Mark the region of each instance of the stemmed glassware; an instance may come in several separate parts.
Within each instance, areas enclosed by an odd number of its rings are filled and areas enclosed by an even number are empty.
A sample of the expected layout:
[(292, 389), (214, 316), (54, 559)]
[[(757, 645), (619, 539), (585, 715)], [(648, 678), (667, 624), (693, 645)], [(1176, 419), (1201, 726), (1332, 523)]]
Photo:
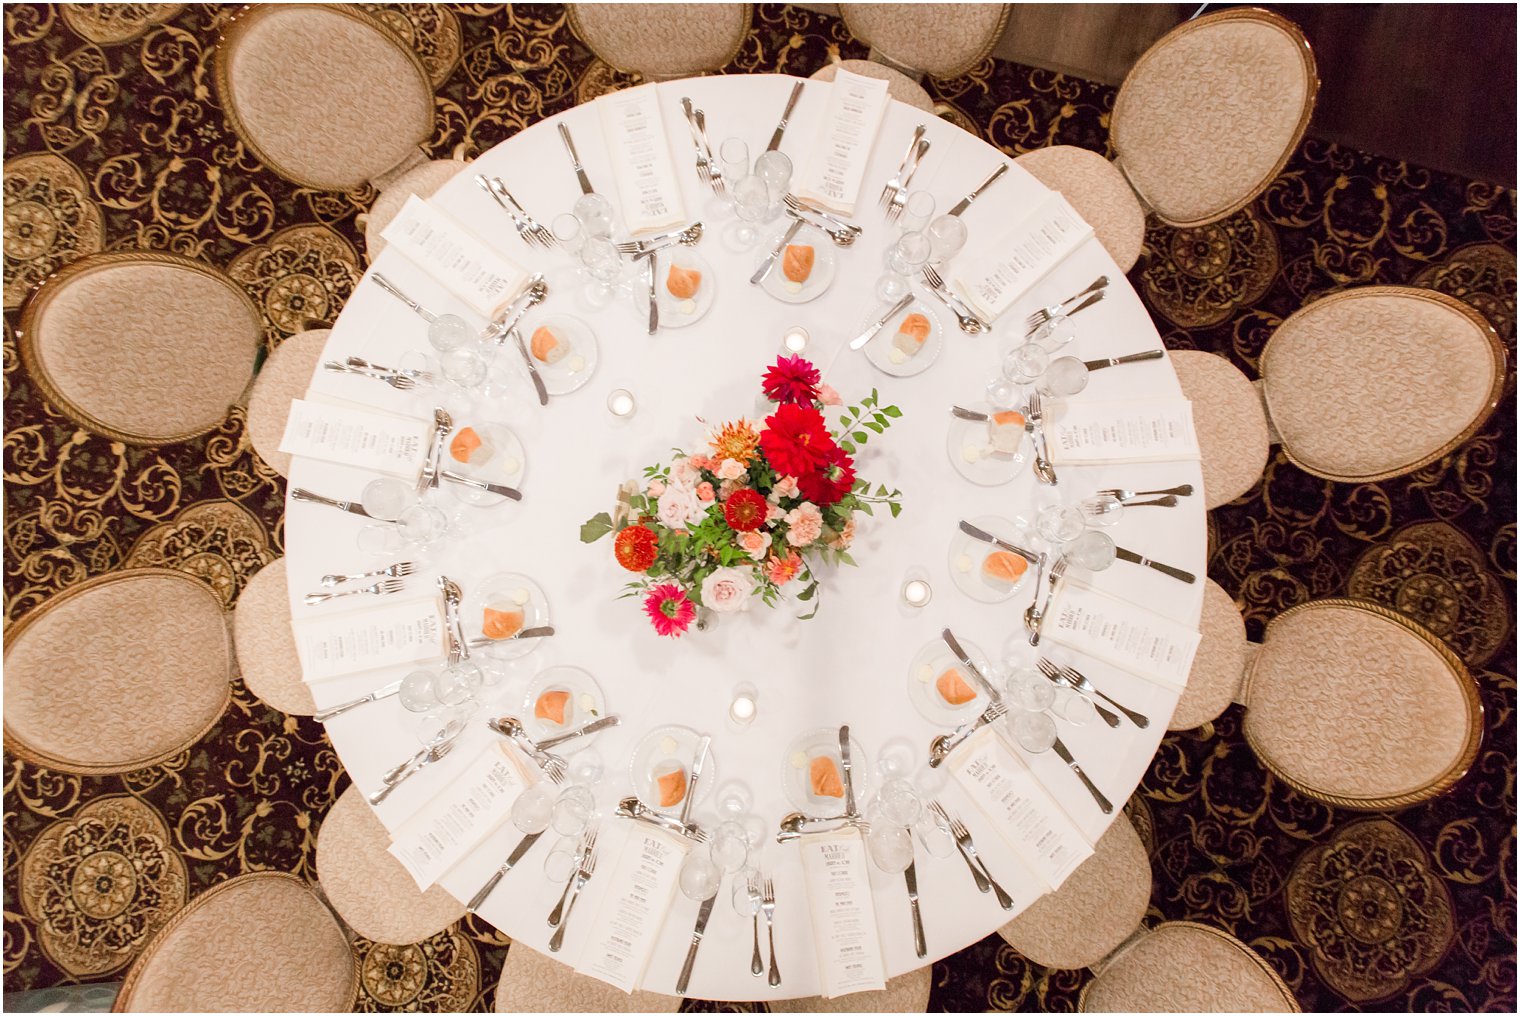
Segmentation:
[(595, 308), (605, 307), (612, 297), (615, 283), (622, 272), (623, 266), (615, 246), (609, 237), (591, 235), (583, 243), (580, 253), (581, 264), (588, 276), (583, 295), (587, 303)]
[(783, 200), (790, 185), (793, 169), (790, 158), (778, 150), (763, 152), (755, 161), (754, 175), (765, 183), (767, 194), (767, 203), (764, 221), (772, 221), (782, 214)]
[(911, 278), (928, 263), (931, 249), (929, 237), (924, 232), (908, 232), (901, 235), (888, 249), (885, 256), (886, 273), (879, 278), (877, 284), (877, 295), (885, 302), (895, 302), (909, 293)]
[(967, 238), (967, 227), (959, 216), (941, 215), (930, 222), (927, 229), (931, 249), (929, 262), (938, 266), (947, 261), (963, 248)]
[(758, 223), (765, 220), (769, 205), (769, 194), (766, 182), (756, 175), (749, 175), (736, 180), (731, 187), (737, 220), (727, 232), (726, 239), (738, 250), (747, 250), (754, 246), (759, 236)]

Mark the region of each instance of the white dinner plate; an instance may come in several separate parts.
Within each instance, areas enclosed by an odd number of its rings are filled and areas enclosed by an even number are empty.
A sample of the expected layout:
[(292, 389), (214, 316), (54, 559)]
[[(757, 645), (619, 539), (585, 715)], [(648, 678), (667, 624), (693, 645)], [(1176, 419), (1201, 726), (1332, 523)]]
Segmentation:
[[(990, 703), (986, 693), (972, 676), (966, 673), (962, 665), (942, 639), (936, 639), (921, 648), (911, 662), (906, 678), (909, 699), (921, 715), (936, 725), (953, 728), (970, 721), (984, 710)], [(976, 697), (961, 705), (953, 705), (941, 696), (936, 686), (939, 677), (946, 671), (954, 669), (963, 681), (976, 692)], [(975, 644), (960, 638), (959, 643), (984, 677), (989, 673), (988, 658)]]
[[(886, 321), (864, 348), (865, 354), (873, 365), (888, 375), (896, 377), (910, 377), (927, 370), (939, 358), (944, 342), (944, 329), (939, 316), (927, 301), (917, 298), (909, 306)], [(912, 313), (922, 314), (929, 322), (930, 332), (919, 352), (911, 356), (896, 351), (901, 360), (894, 359), (893, 339), (901, 322)], [(850, 334), (858, 335), (871, 325), (882, 313), (878, 309)]]
[[(781, 761), (781, 779), (784, 792), (794, 807), (809, 817), (830, 818), (844, 815), (847, 798), (814, 795), (811, 788), (810, 770), (812, 758), (827, 757), (833, 760), (843, 780), (843, 769), (839, 748), (839, 728), (819, 728), (795, 738), (783, 753)], [(871, 767), (858, 740), (850, 736), (852, 781), (857, 810), (864, 810), (870, 792), (869, 777)]]
[[(604, 696), (595, 679), (583, 669), (571, 666), (553, 666), (539, 673), (530, 684), (523, 703), (521, 721), (530, 738), (537, 741), (565, 733), (607, 714)], [(536, 704), (542, 695), (558, 691), (568, 692), (563, 725), (534, 715)], [(552, 749), (556, 754), (565, 755), (579, 750), (590, 743), (591, 738), (578, 737)]]
[[(761, 283), (761, 288), (769, 295), (784, 302), (798, 304), (816, 299), (827, 291), (836, 275), (837, 261), (833, 243), (827, 234), (809, 225), (803, 225), (793, 237), (791, 245), (807, 244), (813, 246), (815, 253), (814, 263), (808, 278), (801, 283), (796, 283), (786, 278), (783, 268), (784, 250)], [(792, 220), (788, 219), (784, 228), (773, 230), (757, 248), (758, 254), (751, 267), (751, 273), (758, 268), (763, 259), (780, 242)]]
[[(1013, 481), (1031, 455), (1031, 439), (1027, 432), (1013, 455), (996, 452), (991, 446), (987, 422), (971, 421), (952, 415), (947, 437), (947, 453), (955, 470), (965, 479), (982, 486), (997, 486)], [(963, 405), (967, 409), (983, 413), (992, 412), (988, 402), (978, 401)]]
[(529, 317), (520, 328), (520, 333), (531, 354), (531, 337), (538, 328), (547, 327), (570, 342), (572, 347), (568, 354), (556, 363), (548, 364), (534, 357), (533, 361), (550, 395), (564, 395), (579, 389), (590, 380), (599, 359), (599, 348), (595, 334), (587, 324), (578, 318), (563, 313), (539, 317)]
[[(526, 465), (525, 449), (515, 434), (502, 423), (471, 420), (467, 417), (455, 417), (458, 423), (445, 446), (441, 468), (463, 475), (520, 489)], [(485, 461), (459, 462), (448, 449), (455, 436), (466, 427), (472, 428), (493, 451)], [(495, 506), (507, 500), (506, 496), (441, 477), (439, 483), (453, 498), (465, 504), (480, 507)]]
[[(493, 574), (465, 592), (462, 623), (466, 638), (471, 640), (483, 638), (484, 609), (489, 605), (503, 604), (522, 608), (524, 615), (524, 629), (549, 625), (550, 614), (547, 598), (540, 586), (526, 575), (513, 572)], [(517, 659), (534, 651), (543, 640), (534, 638), (525, 640), (507, 639), (488, 645), (482, 650), (486, 656), (501, 660)]]
[[(1012, 585), (987, 578), (982, 571), (982, 563), (991, 554), (1002, 549), (969, 536), (957, 527), (951, 539), (948, 554), (948, 563), (952, 579), (957, 588), (973, 599), (985, 603), (1000, 603), (1012, 598), (1031, 581), (1032, 564)], [(975, 526), (1014, 545), (1032, 550), (1033, 533), (1021, 523), (994, 516), (981, 516), (968, 520)]]
[[(645, 736), (636, 747), (630, 762), (630, 776), (637, 798), (649, 809), (677, 816), (685, 803), (684, 798), (673, 805), (666, 807), (659, 805), (658, 780), (660, 775), (680, 769), (683, 781), (688, 779), (701, 736), (689, 727), (671, 725), (657, 728)], [(693, 799), (693, 807), (711, 794), (717, 780), (715, 753), (710, 743)]]
[[(711, 265), (693, 249), (683, 246), (661, 249), (657, 255), (656, 295), (659, 309), (659, 329), (686, 327), (705, 317), (715, 301), (717, 281)], [(632, 307), (641, 322), (647, 325), (648, 307), (648, 278), (645, 258), (634, 263), (627, 285)], [(688, 300), (678, 299), (668, 289), (669, 272), (672, 266), (699, 271), (702, 275), (695, 296)]]

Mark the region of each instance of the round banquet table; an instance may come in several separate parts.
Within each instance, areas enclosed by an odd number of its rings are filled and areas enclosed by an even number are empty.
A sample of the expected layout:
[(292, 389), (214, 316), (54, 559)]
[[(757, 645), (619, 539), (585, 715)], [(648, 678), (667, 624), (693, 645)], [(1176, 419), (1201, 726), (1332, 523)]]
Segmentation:
[[(712, 735), (713, 789), (737, 778), (747, 785), (766, 831), (758, 862), (776, 885), (776, 949), (784, 983), (773, 989), (749, 972), (751, 923), (732, 909), (725, 879), (687, 993), (694, 997), (740, 1001), (815, 995), (820, 988), (797, 848), (774, 842), (777, 821), (793, 809), (780, 787), (785, 748), (799, 733), (849, 723), (871, 777), (882, 744), (908, 738), (922, 759), (937, 728), (907, 700), (908, 662), (946, 626), (988, 654), (1034, 658), (1021, 622), (1025, 594), (997, 606), (972, 601), (953, 585), (947, 551), (961, 519), (1025, 516), (1049, 494), (1026, 465), (1008, 485), (976, 487), (957, 474), (947, 451), (948, 408), (980, 400), (1013, 330), (1034, 309), (1083, 289), (1100, 274), (1112, 280), (1105, 299), (1076, 318), (1078, 337), (1065, 351), (1090, 360), (1161, 347), (1160, 338), (1136, 294), (1098, 241), (1092, 237), (1009, 308), (992, 334), (969, 336), (931, 299), (945, 341), (937, 362), (916, 377), (890, 377), (844, 345), (885, 308), (873, 293), (890, 236), (874, 203), (914, 127), (924, 122), (931, 145), (912, 187), (932, 192), (941, 213), (1008, 158), (977, 137), (901, 103), (891, 103), (873, 150), (854, 219), (866, 230), (854, 247), (835, 250), (839, 270), (829, 289), (812, 303), (785, 304), (746, 282), (763, 249), (736, 254), (720, 238), (733, 215), (697, 178), (679, 100), (684, 94), (706, 111), (712, 145), (735, 135), (762, 152), (796, 79), (778, 75), (703, 77), (659, 86), (664, 125), (690, 219), (703, 219), (708, 232), (696, 249), (712, 266), (717, 299), (699, 322), (647, 335), (643, 305), (623, 294), (599, 311), (584, 305), (576, 266), (568, 253), (527, 249), (473, 174), (501, 175), (530, 214), (545, 224), (572, 205), (580, 191), (554, 125), (565, 122), (597, 190), (617, 194), (596, 112), (585, 105), (533, 125), (488, 152), (430, 199), (524, 267), (547, 274), (552, 293), (525, 319), (525, 336), (545, 317), (569, 313), (590, 325), (601, 354), (587, 385), (540, 407), (515, 352), (503, 350), (513, 370), (506, 394), (479, 406), (476, 416), (510, 426), (527, 449), (522, 501), (488, 508), (458, 507), (470, 536), (430, 550), (405, 595), (425, 595), (445, 573), (465, 589), (498, 572), (526, 573), (545, 591), (556, 634), (510, 665), (503, 701), (489, 703), (449, 756), (404, 783), (375, 810), (393, 831), (494, 738), (483, 716), (520, 712), (532, 676), (553, 665), (573, 665), (592, 673), (622, 724), (593, 736), (605, 772), (595, 789), (600, 820), (599, 869), (608, 871), (630, 824), (609, 814), (632, 787), (629, 762), (636, 745), (652, 729), (673, 723)], [(849, 405), (875, 388), (904, 415), (856, 456), (859, 475), (902, 490), (902, 516), (861, 516), (850, 566), (825, 575), (815, 619), (759, 605), (675, 640), (656, 637), (635, 600), (617, 598), (628, 575), (614, 562), (610, 539), (582, 544), (580, 523), (613, 506), (617, 485), (680, 448), (699, 450), (709, 427), (738, 416), (759, 417), (759, 379), (794, 324), (811, 333), (806, 353)], [(1193, 627), (1200, 617), (1207, 536), (1198, 462), (1062, 467), (1061, 495), (1071, 500), (1105, 487), (1148, 489), (1191, 483), (1199, 493), (1170, 510), (1129, 511), (1112, 531), (1120, 545), (1201, 576), (1190, 586), (1147, 568), (1118, 564), (1093, 576), (1093, 585)], [(1022, 757), (1093, 843), (1143, 777), (1176, 704), (1175, 692), (1087, 659), (1082, 667), (1098, 686), (1151, 718), (1150, 727), (1059, 724), (1061, 737), (1116, 808), (1106, 816), (1053, 751)], [(917, 868), (929, 957), (916, 958), (902, 876), (871, 868), (871, 881), (887, 974), (896, 976), (975, 943), (1014, 916), (976, 889), (960, 857), (934, 858), (919, 850)], [(425, 323), (372, 281), (379, 270), (425, 307), (484, 324), (403, 255), (387, 248), (355, 291), (332, 331), (324, 360), (356, 355), (384, 365), (428, 347)], [(334, 609), (301, 603), (326, 572), (356, 573), (385, 563), (357, 549), (363, 517), (288, 500), (286, 538), (292, 616), (299, 619)], [(332, 718), (326, 732), (361, 792), (377, 790), (384, 772), (418, 748), (415, 720), (393, 696)], [(549, 913), (562, 889), (542, 871), (552, 829), (499, 885), (479, 914), (521, 945), (547, 952)], [(1045, 193), (1044, 185), (1012, 166), (964, 215), (973, 244), (1007, 229)], [(1180, 395), (1171, 363), (1163, 359), (1094, 372), (1079, 400)], [(673, 995), (698, 905), (677, 893), (641, 987)], [(418, 416), (419, 398), (367, 379), (318, 371), (307, 395)], [(508, 821), (440, 881), (459, 900), (469, 900), (522, 836)], [(297, 457), (289, 484), (356, 501), (371, 474)], [(781, 145), (800, 173), (828, 102), (828, 85), (807, 85)], [(966, 820), (991, 871), (1016, 871), (1011, 852), (952, 780), (938, 797)], [(410, 666), (313, 683), (318, 709), (352, 699), (401, 678)], [(740, 730), (726, 719), (734, 687), (747, 682), (759, 689), (757, 718)], [(901, 604), (901, 582), (918, 569), (927, 574), (934, 596), (923, 609)], [(586, 916), (572, 923), (560, 959), (574, 964), (595, 923)], [(605, 406), (615, 388), (631, 390), (639, 405), (631, 420), (614, 419)], [(593, 915), (603, 886), (593, 877), (577, 913)], [(1041, 890), (1009, 883), (1017, 912)], [(711, 820), (717, 794), (700, 799), (693, 818)]]

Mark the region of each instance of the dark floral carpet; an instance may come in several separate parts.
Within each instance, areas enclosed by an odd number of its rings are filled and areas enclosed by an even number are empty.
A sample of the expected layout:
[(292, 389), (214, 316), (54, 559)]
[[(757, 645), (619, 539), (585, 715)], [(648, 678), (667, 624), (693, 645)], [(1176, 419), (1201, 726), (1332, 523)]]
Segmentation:
[[(1433, 629), (1466, 661), (1480, 684), (1488, 733), (1472, 773), (1444, 798), (1397, 813), (1366, 815), (1330, 809), (1298, 795), (1262, 770), (1243, 741), (1238, 706), (1205, 731), (1168, 736), (1129, 808), (1153, 856), (1151, 920), (1194, 919), (1231, 931), (1266, 956), (1308, 1010), (1515, 1010), (1516, 1000), (1515, 790), (1515, 414), (1512, 388), (1492, 421), (1458, 451), (1410, 476), (1378, 484), (1336, 485), (1309, 477), (1276, 453), (1258, 487), (1212, 514), (1209, 574), (1237, 599), (1254, 638), (1277, 612), (1315, 597), (1350, 595), (1381, 601)], [(308, 319), (334, 318), (362, 271), (362, 235), (354, 220), (376, 195), (303, 190), (265, 170), (232, 131), (216, 102), (210, 71), (218, 24), (231, 10), (211, 5), (7, 5), (4, 10), (5, 616), (7, 624), (69, 586), (111, 569), (158, 564), (199, 574), (231, 605), (247, 578), (282, 553), (282, 481), (252, 454), (238, 409), (211, 435), (179, 445), (134, 449), (79, 430), (45, 401), (21, 365), (14, 339), (18, 304), (38, 281), (63, 263), (99, 249), (166, 248), (224, 267), (263, 307), (271, 349)], [(319, 725), (272, 711), (239, 684), (221, 724), (180, 758), (124, 777), (75, 777), (4, 757), (4, 989), (119, 979), (148, 936), (188, 898), (237, 873), (273, 867), (314, 877), (314, 847), (322, 818), (347, 780)], [(1374, 281), (1433, 287), (1476, 305), (1515, 351), (1515, 192), (1309, 140), (1257, 202), (1220, 224), (1188, 231), (1152, 226), (1144, 259), (1131, 275), (1170, 347), (1219, 351), (1250, 373), (1275, 325), (1312, 296)], [(433, 155), (477, 154), (539, 119), (625, 83), (571, 35), (561, 7), (546, 5), (368, 5), (410, 39), (438, 85)], [(1060, 142), (1105, 151), (1113, 89), (1044, 71), (990, 60), (962, 79), (928, 83), (944, 115), (1012, 154)], [(489, 1009), (506, 942), (492, 929), (469, 920), (413, 947), (362, 944), (364, 1009)], [(931, 1010), (1072, 1009), (1087, 974), (1042, 970), (993, 937), (935, 965)], [(768, 3), (730, 71), (808, 74), (835, 58), (866, 55), (836, 19)], [(124, 859), (114, 871), (87, 871), (103, 857)]]

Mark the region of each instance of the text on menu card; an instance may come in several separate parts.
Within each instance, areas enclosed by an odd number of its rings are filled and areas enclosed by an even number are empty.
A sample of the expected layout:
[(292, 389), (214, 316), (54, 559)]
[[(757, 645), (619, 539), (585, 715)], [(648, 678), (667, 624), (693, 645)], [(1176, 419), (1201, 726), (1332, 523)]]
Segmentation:
[(1092, 229), (1059, 193), (1052, 192), (1019, 223), (986, 250), (984, 257), (963, 260), (964, 266), (951, 281), (978, 313), (990, 319), (996, 319), (1017, 299), (1092, 235)]
[(574, 969), (629, 993), (638, 988), (657, 944), (660, 930), (672, 905), (679, 878), (679, 871), (690, 845), (683, 837), (639, 822), (628, 822), (628, 835), (607, 884), (591, 935)]
[(1041, 626), (1046, 638), (1177, 692), (1184, 690), (1201, 635), (1195, 629), (1161, 616), (1137, 604), (1099, 591), (1068, 575), (1057, 592)]
[(448, 215), (414, 193), (381, 235), (387, 242), (481, 316), (492, 320), (515, 299), (527, 280), (527, 272), (489, 246)]
[(1066, 401), (1046, 426), (1053, 461), (1059, 464), (1097, 464), (1131, 462), (1198, 460), (1199, 450), (1189, 401), (1185, 399), (1147, 399), (1115, 401), (1085, 402)]
[(885, 987), (885, 969), (872, 899), (864, 840), (857, 829), (852, 827), (804, 837), (800, 843), (806, 893), (813, 926), (823, 997), (830, 998), (865, 990), (879, 990)]
[(625, 225), (635, 234), (673, 226), (684, 221), (684, 210), (660, 110), (658, 85), (652, 84), (618, 91), (596, 99), (595, 107), (599, 114), (615, 175)]
[(279, 449), (293, 455), (414, 479), (421, 468), (432, 426), (430, 421), (300, 399), (291, 401), (290, 413)]
[(295, 618), (290, 622), (306, 683), (442, 656), (442, 625), (436, 597), (402, 602), (390, 602), (331, 616)]
[(831, 86), (829, 103), (808, 163), (800, 182), (800, 194), (843, 215), (853, 214), (875, 142), (889, 103), (887, 82), (840, 70)]

